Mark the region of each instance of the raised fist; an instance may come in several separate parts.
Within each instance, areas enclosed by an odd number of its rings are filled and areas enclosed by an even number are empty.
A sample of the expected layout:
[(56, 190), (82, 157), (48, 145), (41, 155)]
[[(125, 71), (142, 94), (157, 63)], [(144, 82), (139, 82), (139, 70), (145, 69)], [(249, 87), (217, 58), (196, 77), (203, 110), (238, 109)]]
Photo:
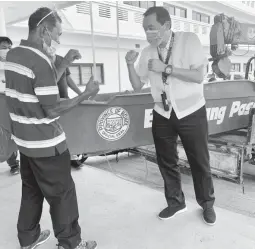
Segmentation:
[(136, 61), (138, 57), (139, 53), (133, 50), (129, 51), (128, 51), (125, 58), (126, 59), (126, 63), (129, 65), (134, 64)]
[(68, 64), (72, 64), (74, 60), (76, 60), (81, 59), (81, 55), (78, 50), (72, 49), (70, 49), (64, 58), (70, 63)]
[(89, 81), (86, 86), (85, 92), (90, 94), (91, 96), (95, 96), (99, 91), (100, 90), (99, 87), (99, 83), (98, 81), (94, 81), (93, 77), (92, 75)]

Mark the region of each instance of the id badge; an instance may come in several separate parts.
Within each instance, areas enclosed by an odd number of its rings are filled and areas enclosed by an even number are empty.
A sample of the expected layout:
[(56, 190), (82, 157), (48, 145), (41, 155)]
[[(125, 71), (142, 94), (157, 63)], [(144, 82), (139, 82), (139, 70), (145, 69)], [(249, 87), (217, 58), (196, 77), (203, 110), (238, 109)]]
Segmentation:
[(161, 94), (162, 101), (164, 108), (165, 111), (169, 111), (169, 107), (166, 94), (165, 91)]

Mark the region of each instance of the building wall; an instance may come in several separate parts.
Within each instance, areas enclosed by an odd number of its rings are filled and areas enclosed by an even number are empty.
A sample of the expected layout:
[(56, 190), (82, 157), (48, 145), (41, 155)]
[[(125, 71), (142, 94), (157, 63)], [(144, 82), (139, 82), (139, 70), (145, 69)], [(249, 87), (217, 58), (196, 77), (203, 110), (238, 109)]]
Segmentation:
[[(95, 36), (95, 53), (96, 63), (102, 63), (104, 68), (104, 78), (105, 80), (104, 85), (100, 85), (101, 92), (113, 92), (119, 90), (118, 71), (118, 62), (117, 43), (116, 38), (110, 37), (101, 37)], [(67, 53), (69, 49), (78, 49), (82, 56), (82, 60), (78, 60), (73, 64), (80, 63), (93, 63), (93, 55), (91, 45), (91, 35), (72, 33), (64, 33), (61, 39), (61, 45), (56, 53), (63, 56)], [(121, 83), (121, 90), (123, 91), (132, 89), (128, 78), (128, 74), (126, 65), (125, 60), (125, 56), (128, 50), (135, 49), (135, 44), (140, 44), (141, 48), (142, 48), (148, 44), (144, 41), (140, 41), (128, 39), (121, 39), (120, 44), (120, 61)], [(27, 35), (27, 28), (15, 27), (8, 27), (8, 36), (13, 40), (14, 46), (18, 46), (21, 39), (26, 39)], [(71, 96), (74, 96), (73, 92), (70, 90)], [(136, 49), (138, 52), (142, 49)], [(79, 87), (82, 89), (85, 87)]]
[[(116, 32), (116, 11), (113, 3), (108, 4), (111, 8), (111, 18), (107, 18), (107, 23), (104, 18), (99, 16), (99, 3), (92, 3), (96, 5), (93, 7), (95, 18), (95, 33), (96, 63), (102, 63), (104, 68), (104, 77), (105, 81), (101, 88), (101, 92), (113, 92), (119, 90), (118, 69), (118, 58)], [(93, 63), (93, 57), (91, 44), (90, 25), (90, 19), (88, 14), (77, 14), (75, 5), (64, 12), (68, 19), (75, 29), (73, 30), (66, 30), (61, 38), (61, 45), (58, 52), (61, 55), (65, 55), (70, 48), (78, 49), (82, 55), (82, 59), (76, 63)], [(125, 62), (125, 55), (128, 50), (133, 49), (140, 51), (143, 47), (147, 45), (141, 23), (134, 21), (134, 16), (138, 13), (142, 13), (146, 10), (126, 5), (120, 3), (121, 8), (126, 7), (128, 11), (128, 22), (122, 21), (120, 27), (120, 62), (121, 84), (121, 90), (129, 90), (131, 87)], [(209, 9), (205, 10), (205, 6), (201, 6), (201, 2), (197, 2), (197, 6), (192, 2), (171, 2), (169, 4), (181, 7), (187, 9), (187, 18), (183, 18), (176, 16), (172, 16), (173, 22), (173, 28), (182, 30), (188, 23), (192, 33), (194, 27), (199, 27), (197, 34), (203, 44), (206, 55), (210, 59), (209, 48), (209, 36), (210, 28), (213, 22), (213, 16), (219, 12), (207, 3)], [(26, 21), (23, 25), (7, 27), (8, 35), (12, 38), (15, 47), (21, 39), (27, 38), (28, 31)], [(244, 72), (243, 66), (255, 52), (251, 46), (248, 51), (246, 47), (235, 52), (235, 54), (243, 56), (230, 56), (232, 63), (240, 63), (241, 72)], [(210, 15), (210, 24), (203, 23), (192, 20), (192, 12), (193, 10)], [(202, 34), (204, 26), (206, 29), (206, 33)], [(157, 5), (163, 5), (163, 2), (157, 2)], [(141, 48), (136, 48), (137, 44)], [(74, 96), (72, 92), (69, 93)]]

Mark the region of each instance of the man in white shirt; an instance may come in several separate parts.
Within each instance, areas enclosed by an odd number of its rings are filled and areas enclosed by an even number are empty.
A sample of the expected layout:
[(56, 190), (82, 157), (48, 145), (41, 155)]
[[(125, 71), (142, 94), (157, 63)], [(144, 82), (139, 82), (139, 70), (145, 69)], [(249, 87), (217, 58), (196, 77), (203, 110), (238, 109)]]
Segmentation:
[(168, 207), (163, 210), (159, 213), (159, 218), (163, 220), (171, 218), (177, 214), (186, 211), (185, 198), (181, 186), (181, 178), (178, 164), (177, 143), (178, 136), (180, 137), (189, 161), (193, 178), (197, 202), (203, 209), (202, 219), (209, 225), (215, 224), (216, 216), (213, 206), (215, 201), (212, 177), (209, 163), (208, 140), (208, 127), (202, 81), (203, 81), (206, 66), (208, 62), (199, 39), (194, 33), (188, 32), (172, 32), (170, 15), (166, 9), (162, 7), (151, 7), (144, 14), (143, 27), (150, 45), (142, 50), (138, 64), (135, 68), (134, 64), (138, 57), (138, 53), (134, 51), (129, 51), (126, 56), (126, 60), (131, 84), (136, 91), (140, 91), (145, 84), (150, 82), (151, 86), (151, 91), (155, 104), (153, 112), (153, 117), (152, 130), (156, 151), (158, 164), (165, 184), (165, 196), (167, 201)]

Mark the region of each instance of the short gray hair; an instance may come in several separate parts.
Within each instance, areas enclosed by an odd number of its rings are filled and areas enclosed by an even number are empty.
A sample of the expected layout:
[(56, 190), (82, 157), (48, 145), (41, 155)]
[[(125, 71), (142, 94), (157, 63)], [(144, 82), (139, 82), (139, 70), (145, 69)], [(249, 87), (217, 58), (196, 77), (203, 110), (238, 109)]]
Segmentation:
[(49, 27), (55, 27), (57, 22), (63, 23), (60, 17), (57, 13), (57, 12), (50, 9), (46, 7), (42, 7), (38, 9), (29, 17), (28, 25), (29, 27), (29, 33), (35, 31), (36, 29), (40, 24), (47, 23)]

